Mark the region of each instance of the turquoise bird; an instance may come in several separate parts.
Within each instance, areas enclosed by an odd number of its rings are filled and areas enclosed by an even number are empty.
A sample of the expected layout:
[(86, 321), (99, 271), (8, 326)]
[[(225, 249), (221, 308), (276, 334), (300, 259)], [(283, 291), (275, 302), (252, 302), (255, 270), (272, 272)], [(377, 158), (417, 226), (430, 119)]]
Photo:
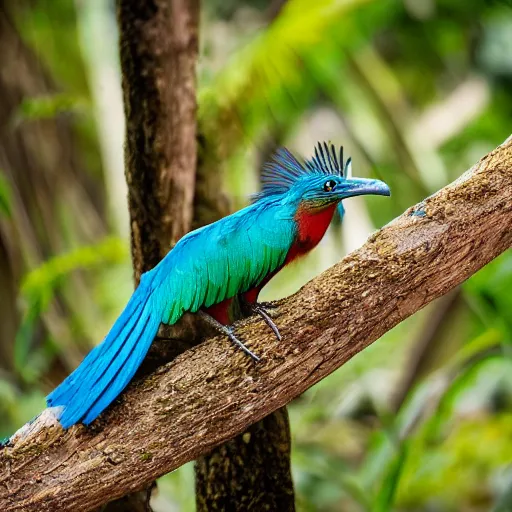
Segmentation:
[(262, 176), (262, 191), (254, 196), (252, 204), (234, 214), (185, 235), (156, 267), (142, 276), (140, 284), (105, 339), (86, 356), (83, 361), (47, 398), (48, 407), (55, 407), (61, 424), (65, 429), (79, 422), (89, 424), (116, 399), (128, 384), (141, 364), (161, 324), (173, 325), (187, 312), (197, 313), (255, 360), (260, 360), (235, 335), (230, 325), (234, 304), (242, 304), (248, 311), (260, 314), (280, 340), (279, 331), (263, 307), (257, 301), (259, 292), (271, 278), (285, 266), (312, 250), (323, 237), (337, 209), (343, 215), (342, 199), (365, 194), (390, 195), (389, 187), (380, 180), (351, 178), (349, 158), (344, 165), (342, 147), (337, 154), (333, 145), (317, 144), (314, 157), (305, 161), (299, 160), (286, 149), (280, 149), (265, 167)]

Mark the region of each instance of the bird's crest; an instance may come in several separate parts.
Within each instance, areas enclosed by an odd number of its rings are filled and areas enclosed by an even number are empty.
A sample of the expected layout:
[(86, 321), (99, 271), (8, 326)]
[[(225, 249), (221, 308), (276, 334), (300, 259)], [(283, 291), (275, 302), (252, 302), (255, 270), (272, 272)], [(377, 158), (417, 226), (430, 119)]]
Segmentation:
[(262, 183), (262, 191), (252, 197), (255, 200), (270, 196), (284, 194), (300, 179), (306, 176), (314, 174), (332, 175), (332, 174), (341, 176), (345, 178), (349, 176), (351, 168), (351, 158), (348, 158), (344, 165), (343, 160), (343, 148), (341, 145), (338, 152), (333, 144), (323, 143), (319, 142), (315, 148), (314, 155), (311, 159), (305, 161), (301, 161), (294, 156), (288, 149), (282, 148), (278, 149), (269, 162), (264, 165), (261, 177)]

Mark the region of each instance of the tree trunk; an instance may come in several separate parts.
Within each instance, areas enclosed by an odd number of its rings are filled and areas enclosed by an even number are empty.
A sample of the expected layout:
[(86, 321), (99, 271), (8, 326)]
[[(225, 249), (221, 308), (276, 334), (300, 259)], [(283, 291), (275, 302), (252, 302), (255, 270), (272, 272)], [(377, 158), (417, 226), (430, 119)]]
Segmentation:
[[(196, 508), (198, 512), (218, 511), (240, 511), (280, 510), (284, 512), (294, 510), (294, 496), (290, 462), (291, 442), (290, 429), (286, 407), (282, 407), (234, 438), (199, 458), (195, 465), (196, 489)], [(211, 141), (205, 143), (200, 154), (204, 155), (199, 161), (198, 173), (197, 214), (204, 222), (211, 222), (227, 213), (226, 202), (218, 193), (220, 183), (216, 182), (220, 176), (218, 169), (219, 165), (215, 157), (215, 146)]]
[(287, 409), (283, 407), (252, 426), (244, 432), (196, 461), (196, 505), (198, 511), (280, 511), (284, 512), (294, 510), (294, 496), (290, 465), (291, 441)]
[(132, 237), (132, 254), (136, 283), (142, 273), (151, 269), (166, 255), (170, 247), (189, 231), (192, 222), (197, 148), (196, 143), (196, 111), (195, 70), (198, 48), (198, 28), (199, 6), (196, 0), (117, 0), (123, 89), (126, 120), (126, 138), (125, 155)]
[[(126, 147), (126, 166), (132, 234), (132, 250), (136, 281), (142, 273), (150, 269), (167, 253), (170, 244), (174, 243), (191, 228), (212, 222), (228, 213), (227, 204), (220, 192), (221, 182), (214, 145), (204, 140), (201, 149), (196, 181), (195, 66), (197, 54), (198, 1), (166, 0), (140, 2), (132, 0), (119, 0), (118, 17), (121, 35), (121, 58), (127, 124)], [(230, 442), (228, 446), (201, 459), (196, 468), (198, 508), (223, 510), (228, 500), (233, 510), (241, 510), (248, 499), (266, 508), (266, 504), (281, 503), (287, 498), (286, 510), (293, 510), (293, 490), (290, 471), (290, 435), (286, 411), (282, 409), (252, 429), (251, 442), (247, 444), (247, 436), (240, 436)], [(171, 359), (189, 345), (182, 338), (197, 338), (196, 334), (186, 322), (183, 329), (165, 329), (165, 336), (174, 342), (156, 343), (144, 365), (143, 374)], [(263, 478), (270, 464), (277, 470), (272, 478)], [(218, 470), (230, 466), (230, 472)]]
[[(142, 274), (151, 269), (165, 256), (172, 245), (190, 230), (193, 216), (193, 204), (196, 175), (196, 81), (195, 68), (197, 59), (199, 6), (198, 0), (117, 0), (117, 13), (120, 36), (120, 51), (126, 127), (125, 162), (131, 230), (131, 244), (135, 283), (137, 285)], [(175, 330), (165, 332), (166, 338), (172, 338), (175, 343), (155, 343), (138, 375), (147, 373), (163, 363), (170, 360), (190, 345), (179, 343), (186, 332)], [(147, 488), (109, 504), (106, 509), (110, 512), (151, 511), (149, 500), (154, 483)]]

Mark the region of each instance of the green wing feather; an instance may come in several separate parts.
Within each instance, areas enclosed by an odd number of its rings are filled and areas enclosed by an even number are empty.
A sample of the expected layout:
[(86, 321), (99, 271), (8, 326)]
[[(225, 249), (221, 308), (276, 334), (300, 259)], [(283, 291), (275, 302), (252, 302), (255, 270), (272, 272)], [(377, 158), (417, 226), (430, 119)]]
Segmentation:
[(197, 230), (183, 237), (158, 266), (148, 273), (148, 280), (155, 284), (152, 294), (158, 305), (162, 304), (163, 317), (161, 322), (173, 325), (186, 311), (195, 312), (202, 307), (207, 307), (244, 292), (258, 285), (267, 275), (282, 266), (295, 237), (295, 222), (282, 205), (255, 203), (233, 215)]

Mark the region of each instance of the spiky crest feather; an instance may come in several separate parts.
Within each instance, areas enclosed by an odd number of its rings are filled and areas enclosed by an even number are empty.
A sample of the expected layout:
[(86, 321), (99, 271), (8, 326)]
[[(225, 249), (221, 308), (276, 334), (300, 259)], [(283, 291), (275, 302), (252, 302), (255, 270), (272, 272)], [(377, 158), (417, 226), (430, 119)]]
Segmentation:
[(338, 153), (333, 144), (318, 142), (314, 152), (314, 156), (310, 159), (305, 161), (301, 161), (294, 156), (287, 148), (281, 148), (276, 151), (269, 162), (264, 165), (261, 176), (262, 184), (262, 188), (261, 192), (252, 196), (254, 201), (271, 196), (284, 194), (300, 179), (306, 176), (313, 174), (346, 176), (347, 170), (350, 165), (351, 160), (349, 157), (344, 165), (343, 159), (343, 146), (340, 146)]

